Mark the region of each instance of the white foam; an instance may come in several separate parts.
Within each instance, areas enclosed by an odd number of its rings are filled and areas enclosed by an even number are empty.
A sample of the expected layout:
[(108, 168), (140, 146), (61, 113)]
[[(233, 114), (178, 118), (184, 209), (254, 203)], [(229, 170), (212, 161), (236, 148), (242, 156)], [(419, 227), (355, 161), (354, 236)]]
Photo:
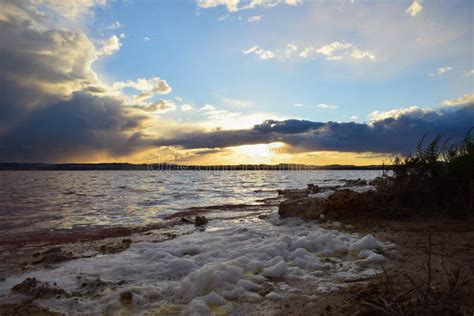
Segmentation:
[(171, 303), (186, 307), (185, 312), (189, 315), (207, 315), (210, 306), (219, 306), (244, 302), (258, 302), (265, 299), (275, 300), (302, 291), (294, 286), (283, 286), (276, 292), (263, 297), (257, 292), (263, 285), (284, 280), (318, 282), (321, 294), (337, 289), (340, 278), (355, 278), (368, 272), (364, 265), (381, 262), (383, 256), (363, 250), (381, 250), (385, 246), (370, 235), (364, 237), (335, 230), (324, 229), (313, 222), (305, 222), (298, 219), (279, 219), (272, 214), (269, 221), (260, 220), (245, 224), (214, 220), (208, 231), (199, 231), (160, 243), (142, 242), (131, 245), (129, 249), (121, 253), (74, 260), (60, 264), (56, 269), (33, 272), (10, 278), (0, 283), (0, 304), (10, 301), (16, 294), (10, 292), (11, 287), (21, 282), (27, 277), (35, 277), (42, 281), (56, 282), (58, 286), (71, 293), (85, 291), (80, 287), (84, 280), (98, 277), (112, 284), (106, 291), (99, 291), (97, 295), (46, 300), (41, 300), (40, 304), (65, 314), (73, 312), (101, 313), (105, 311), (119, 311), (121, 307), (119, 294), (124, 291), (132, 291), (134, 307), (144, 311)]

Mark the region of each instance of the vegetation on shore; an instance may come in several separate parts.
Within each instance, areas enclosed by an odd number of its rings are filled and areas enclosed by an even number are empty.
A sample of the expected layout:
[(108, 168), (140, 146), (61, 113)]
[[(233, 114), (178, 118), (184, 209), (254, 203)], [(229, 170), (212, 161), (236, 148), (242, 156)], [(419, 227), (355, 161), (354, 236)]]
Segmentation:
[(450, 215), (472, 215), (474, 211), (474, 143), (471, 135), (472, 129), (466, 133), (463, 140), (458, 144), (449, 144), (450, 139), (438, 134), (432, 141), (425, 145), (426, 136), (419, 141), (416, 152), (404, 158), (396, 158), (392, 164), (393, 176), (384, 178), (378, 182), (378, 191), (390, 196), (395, 207), (411, 210), (417, 210), (424, 213), (429, 212), (443, 212)]

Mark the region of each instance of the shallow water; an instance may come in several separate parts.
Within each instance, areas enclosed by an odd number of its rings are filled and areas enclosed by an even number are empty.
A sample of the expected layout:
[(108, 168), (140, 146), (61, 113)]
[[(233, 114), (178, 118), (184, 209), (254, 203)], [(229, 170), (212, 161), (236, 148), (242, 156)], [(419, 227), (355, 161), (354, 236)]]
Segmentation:
[(382, 174), (382, 171), (325, 171), (316, 171), (4, 171), (0, 172), (0, 234), (22, 231), (29, 231), (78, 228), (99, 225), (119, 225), (144, 224), (162, 220), (164, 216), (190, 207), (231, 204), (256, 204), (257, 200), (276, 196), (276, 189), (295, 188), (303, 188), (309, 183), (325, 186), (341, 184), (340, 179), (371, 179)]

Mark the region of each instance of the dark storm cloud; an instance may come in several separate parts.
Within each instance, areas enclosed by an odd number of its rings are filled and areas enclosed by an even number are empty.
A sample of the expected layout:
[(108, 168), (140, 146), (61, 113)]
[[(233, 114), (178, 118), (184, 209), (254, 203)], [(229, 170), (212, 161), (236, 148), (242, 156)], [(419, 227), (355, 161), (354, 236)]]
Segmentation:
[(374, 121), (370, 124), (326, 122), (314, 122), (303, 120), (291, 120), (279, 121), (269, 120), (248, 130), (217, 131), (204, 133), (185, 134), (175, 138), (158, 141), (156, 145), (179, 146), (187, 149), (200, 148), (219, 148), (242, 145), (277, 142), (282, 142), (290, 146), (289, 150), (295, 152), (324, 151), (368, 152), (387, 153), (409, 153), (414, 149), (420, 137), (427, 133), (434, 135), (440, 133), (450, 136), (455, 140), (465, 135), (466, 131), (474, 125), (474, 105), (469, 105), (461, 108), (438, 111), (428, 111), (418, 109)]
[(137, 115), (135, 111), (123, 106), (123, 102), (117, 98), (97, 95), (106, 93), (91, 66), (99, 54), (94, 45), (82, 31), (74, 26), (71, 30), (53, 27), (54, 18), (47, 14), (40, 14), (32, 1), (7, 1), (0, 4), (0, 161), (21, 161), (58, 162), (77, 158), (86, 159), (92, 154), (104, 154), (112, 156), (125, 155), (146, 146), (143, 135), (139, 132), (145, 117)]
[(132, 132), (143, 122), (144, 117), (134, 116), (124, 112), (119, 102), (115, 99), (107, 97), (98, 97), (76, 92), (70, 100), (61, 102), (34, 110), (23, 120), (0, 137), (0, 161), (30, 161), (53, 162), (98, 151), (106, 151), (112, 155), (124, 155), (144, 145), (141, 134)]

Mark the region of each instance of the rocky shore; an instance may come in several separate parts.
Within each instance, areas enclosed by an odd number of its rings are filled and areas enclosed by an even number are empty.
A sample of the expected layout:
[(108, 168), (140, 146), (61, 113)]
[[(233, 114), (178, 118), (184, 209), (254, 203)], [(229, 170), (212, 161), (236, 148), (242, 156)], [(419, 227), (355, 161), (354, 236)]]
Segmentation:
[[(472, 315), (474, 291), (470, 278), (474, 267), (474, 222), (470, 219), (461, 221), (447, 218), (395, 218), (386, 213), (387, 196), (377, 190), (380, 178), (369, 182), (362, 180), (346, 180), (342, 186), (317, 186), (311, 183), (304, 189), (277, 190), (278, 195), (254, 205), (231, 205), (192, 209), (174, 214), (162, 223), (137, 227), (109, 227), (73, 232), (52, 232), (6, 237), (0, 241), (0, 313), (8, 315), (53, 315), (77, 313), (97, 314), (210, 315), (308, 315), (390, 315), (398, 311), (411, 311), (418, 305), (429, 311), (444, 311), (451, 315)], [(224, 219), (219, 212), (223, 209), (236, 214)], [(424, 289), (420, 293), (414, 287)], [(406, 293), (404, 297), (395, 294)]]

